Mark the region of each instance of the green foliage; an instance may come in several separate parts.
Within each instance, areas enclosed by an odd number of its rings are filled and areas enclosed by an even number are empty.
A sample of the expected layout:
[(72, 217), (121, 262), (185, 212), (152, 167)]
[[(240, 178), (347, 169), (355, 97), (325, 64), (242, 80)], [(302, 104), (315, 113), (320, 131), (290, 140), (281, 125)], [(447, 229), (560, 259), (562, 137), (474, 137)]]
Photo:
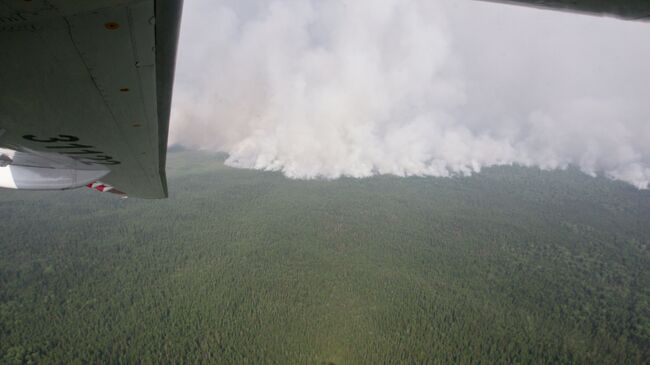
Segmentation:
[(287, 180), (278, 173), (230, 169), (223, 166), (223, 157), (194, 152), (178, 152), (169, 155), (170, 199), (161, 201), (125, 200), (87, 190), (64, 192), (0, 191), (0, 363), (15, 364), (45, 363), (235, 363), (374, 364), (378, 363), (485, 364), (643, 364), (650, 360), (650, 193), (601, 178), (591, 178), (573, 170), (548, 172), (518, 167), (492, 168), (472, 177), (447, 179), (380, 177), (376, 178), (304, 181)]

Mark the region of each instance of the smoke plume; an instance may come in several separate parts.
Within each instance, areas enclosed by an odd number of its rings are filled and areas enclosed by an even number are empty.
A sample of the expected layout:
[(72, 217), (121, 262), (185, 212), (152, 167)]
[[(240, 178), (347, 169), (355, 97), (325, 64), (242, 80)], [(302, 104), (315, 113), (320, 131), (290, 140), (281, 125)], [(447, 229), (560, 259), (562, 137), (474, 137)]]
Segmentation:
[(322, 1), (313, 0), (237, 1), (193, 0), (185, 4), (169, 143), (228, 153), (230, 166), (280, 171), (292, 178), (336, 178), (342, 176), (362, 177), (378, 174), (447, 176), (474, 173), (487, 166), (513, 164), (552, 169), (574, 165), (590, 175), (602, 174), (647, 189), (650, 181), (650, 47), (650, 24), (543, 11), (471, 1), (386, 0)]

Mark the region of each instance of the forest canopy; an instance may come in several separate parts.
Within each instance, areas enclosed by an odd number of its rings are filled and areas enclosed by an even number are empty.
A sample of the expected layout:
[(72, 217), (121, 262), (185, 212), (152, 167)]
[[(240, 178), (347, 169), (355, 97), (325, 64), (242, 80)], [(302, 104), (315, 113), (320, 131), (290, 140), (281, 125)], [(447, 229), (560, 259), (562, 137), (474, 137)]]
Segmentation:
[(470, 177), (438, 178), (378, 176), (364, 179), (290, 180), (278, 173), (225, 168), (223, 156), (187, 151), (170, 153), (168, 163), (170, 199), (155, 201), (124, 199), (87, 190), (60, 192), (0, 191), (0, 364), (64, 363), (302, 363), (307, 364), (470, 363), (642, 364), (650, 359), (650, 193), (602, 178), (592, 178), (575, 170), (549, 171), (518, 167), (492, 167)]

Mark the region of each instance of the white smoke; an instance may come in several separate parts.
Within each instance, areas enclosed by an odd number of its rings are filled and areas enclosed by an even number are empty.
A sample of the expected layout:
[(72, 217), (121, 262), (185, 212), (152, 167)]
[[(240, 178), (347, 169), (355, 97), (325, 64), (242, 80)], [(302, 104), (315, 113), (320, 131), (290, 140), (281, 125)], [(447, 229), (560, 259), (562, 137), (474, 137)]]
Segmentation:
[(379, 174), (445, 176), (471, 173), (491, 165), (516, 164), (552, 169), (575, 165), (590, 174), (603, 174), (647, 189), (650, 179), (650, 68), (650, 24), (546, 12), (471, 1), (386, 0), (322, 1), (312, 0), (238, 1), (186, 0), (181, 38), (169, 143), (226, 152), (231, 166), (281, 171), (292, 178), (353, 176), (361, 177)]

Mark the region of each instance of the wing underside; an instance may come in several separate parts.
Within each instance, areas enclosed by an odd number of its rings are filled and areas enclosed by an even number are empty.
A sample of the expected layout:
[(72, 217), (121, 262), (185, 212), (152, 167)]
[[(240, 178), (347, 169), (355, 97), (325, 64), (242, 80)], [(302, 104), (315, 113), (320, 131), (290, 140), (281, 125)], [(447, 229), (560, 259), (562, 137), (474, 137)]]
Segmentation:
[(176, 45), (182, 2), (175, 0), (107, 0), (83, 1), (79, 0), (39, 1), (0, 0), (0, 131), (0, 147), (60, 155), (89, 166), (98, 165), (110, 170), (101, 180), (132, 196), (146, 198), (166, 198), (165, 158)]
[(650, 1), (646, 0), (548, 0), (482, 0), (486, 1), (535, 7), (545, 9), (549, 9), (578, 12), (587, 14), (614, 17), (629, 20), (641, 20), (650, 21)]

